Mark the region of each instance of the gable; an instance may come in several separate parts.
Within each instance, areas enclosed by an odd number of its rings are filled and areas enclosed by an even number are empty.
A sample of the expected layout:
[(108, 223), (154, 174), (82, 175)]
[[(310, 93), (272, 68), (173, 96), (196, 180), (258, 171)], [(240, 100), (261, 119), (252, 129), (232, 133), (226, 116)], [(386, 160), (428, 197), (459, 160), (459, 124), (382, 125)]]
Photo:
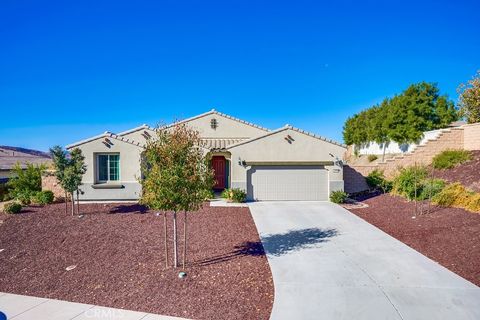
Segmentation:
[(342, 158), (345, 151), (346, 150), (344, 146), (290, 127), (285, 128), (269, 133), (265, 135), (249, 141), (242, 142), (227, 148), (232, 154), (239, 155), (243, 160), (250, 161), (264, 161), (275, 162), (279, 161), (292, 162), (308, 162), (325, 161), (330, 162)]
[(146, 125), (142, 125), (142, 126), (126, 131), (119, 133), (118, 135), (130, 140), (132, 140), (144, 145), (148, 139), (156, 137), (156, 133), (154, 129)]
[(257, 137), (268, 132), (268, 129), (263, 128), (239, 119), (234, 118), (225, 114), (220, 113), (214, 110), (203, 114), (180, 122), (186, 124), (199, 132), (201, 138), (248, 138)]

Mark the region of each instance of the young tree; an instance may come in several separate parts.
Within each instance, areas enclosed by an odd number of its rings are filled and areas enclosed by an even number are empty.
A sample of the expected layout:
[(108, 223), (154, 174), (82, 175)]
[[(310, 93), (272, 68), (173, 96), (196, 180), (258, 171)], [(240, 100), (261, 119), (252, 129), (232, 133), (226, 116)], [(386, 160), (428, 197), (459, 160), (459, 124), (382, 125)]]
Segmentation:
[(70, 152), (70, 157), (67, 156), (67, 152), (63, 150), (60, 146), (56, 146), (50, 149), (55, 169), (55, 175), (58, 181), (66, 193), (66, 212), (67, 210), (67, 194), (71, 195), (72, 203), (72, 216), (75, 215), (74, 194), (78, 189), (81, 184), (83, 174), (86, 172), (86, 166), (84, 163), (84, 157), (80, 149), (76, 148)]
[[(205, 191), (213, 188), (213, 173), (206, 159), (198, 132), (181, 123), (177, 123), (168, 129), (158, 128), (156, 139), (149, 140), (145, 148), (142, 164), (142, 196), (140, 202), (152, 209), (156, 210), (173, 211), (174, 267), (178, 267), (177, 236), (177, 212), (184, 211), (184, 238), (183, 267), (185, 269), (187, 241), (187, 212), (198, 210), (201, 206), (205, 199)], [(165, 225), (165, 238), (166, 260), (168, 256), (166, 241), (166, 224)], [(163, 219), (166, 223), (166, 211)]]
[(52, 158), (55, 171), (55, 176), (57, 180), (65, 191), (65, 212), (67, 215), (68, 209), (68, 194), (64, 186), (64, 182), (65, 170), (68, 165), (69, 161), (67, 157), (67, 152), (59, 146), (55, 146), (52, 148), (50, 148), (50, 154)]
[(468, 123), (473, 123), (480, 122), (480, 69), (474, 78), (469, 81), (465, 84), (461, 84), (458, 90), (459, 96), (459, 100), (458, 104), (460, 109), (460, 115), (465, 118)]

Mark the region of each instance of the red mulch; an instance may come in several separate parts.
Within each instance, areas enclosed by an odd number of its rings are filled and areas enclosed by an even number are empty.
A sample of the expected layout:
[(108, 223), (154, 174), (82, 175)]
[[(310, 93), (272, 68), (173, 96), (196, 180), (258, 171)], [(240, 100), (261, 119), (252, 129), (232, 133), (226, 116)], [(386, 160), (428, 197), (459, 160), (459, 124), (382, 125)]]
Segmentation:
[[(431, 206), (431, 212), (413, 218), (415, 211), (415, 202), (408, 202), (402, 198), (386, 194), (377, 196), (364, 201), (370, 206), (366, 208), (349, 210), (355, 214), (440, 264), (470, 281), (480, 286), (480, 214), (470, 212), (457, 208), (444, 208)], [(424, 209), (429, 209), (427, 202), (419, 205)]]
[(480, 192), (480, 150), (476, 151), (472, 151), (473, 159), (469, 161), (455, 167), (451, 169), (445, 170), (434, 170), (434, 176), (451, 182), (459, 182), (466, 187), (474, 191)]
[[(163, 233), (163, 217), (145, 211), (139, 205), (117, 204), (86, 204), (81, 206), (84, 218), (72, 217), (64, 213), (64, 204), (54, 204), (43, 207), (28, 207), (19, 215), (0, 214), (0, 249), (6, 249), (0, 255), (0, 291), (21, 294), (183, 317), (201, 319), (269, 319), (273, 301), (273, 283), (269, 266), (248, 208), (214, 208), (207, 205), (198, 212), (188, 215), (188, 254), (187, 278), (180, 280), (177, 276), (180, 269), (165, 269)], [(178, 217), (179, 235), (179, 252), (183, 247), (183, 213)], [(168, 228), (171, 237), (172, 223), (170, 214)], [(74, 270), (66, 271), (66, 266), (77, 265)]]

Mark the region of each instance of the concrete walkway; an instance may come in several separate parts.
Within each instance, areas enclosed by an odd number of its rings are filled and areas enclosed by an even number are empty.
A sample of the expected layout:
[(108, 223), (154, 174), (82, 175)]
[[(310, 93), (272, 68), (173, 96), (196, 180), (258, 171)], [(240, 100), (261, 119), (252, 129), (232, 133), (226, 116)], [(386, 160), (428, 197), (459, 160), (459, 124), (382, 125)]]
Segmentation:
[(2, 313), (6, 315), (7, 319), (24, 320), (68, 320), (72, 319), (79, 320), (176, 320), (182, 319), (180, 318), (158, 315), (141, 312), (110, 308), (72, 302), (42, 298), (12, 294), (0, 292), (0, 319), (2, 319)]
[(249, 205), (266, 251), (274, 279), (275, 297), (271, 319), (420, 319), (480, 319), (480, 288), (455, 274), (337, 205), (325, 202), (257, 202)]

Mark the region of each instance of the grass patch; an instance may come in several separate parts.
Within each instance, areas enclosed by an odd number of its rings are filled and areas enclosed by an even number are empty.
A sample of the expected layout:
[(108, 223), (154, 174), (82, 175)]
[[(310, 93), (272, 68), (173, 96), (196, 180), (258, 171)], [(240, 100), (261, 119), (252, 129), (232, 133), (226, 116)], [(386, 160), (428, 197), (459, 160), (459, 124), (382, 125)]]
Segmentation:
[(432, 166), (436, 169), (450, 169), (460, 164), (472, 159), (472, 154), (470, 151), (462, 150), (446, 150), (435, 156), (432, 161)]
[(369, 154), (371, 155), (368, 155), (368, 161), (371, 162), (372, 162), (378, 159), (378, 156), (373, 154)]

